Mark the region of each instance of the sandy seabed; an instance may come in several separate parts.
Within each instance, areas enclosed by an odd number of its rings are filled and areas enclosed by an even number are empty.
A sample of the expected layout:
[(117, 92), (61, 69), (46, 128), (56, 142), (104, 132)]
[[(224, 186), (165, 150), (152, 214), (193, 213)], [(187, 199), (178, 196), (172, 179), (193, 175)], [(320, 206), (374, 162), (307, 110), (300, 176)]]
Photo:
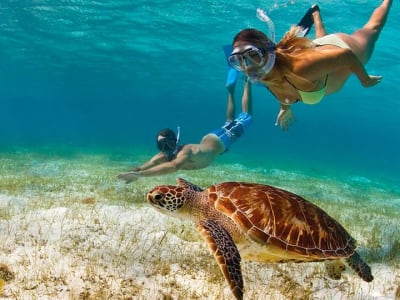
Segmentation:
[[(232, 299), (230, 292), (210, 252), (189, 223), (168, 218), (147, 207), (128, 207), (107, 205), (81, 204), (70, 208), (62, 207), (34, 211), (14, 216), (6, 222), (1, 221), (2, 242), (0, 260), (4, 266), (9, 266), (10, 279), (3, 288), (2, 299), (21, 299)], [(400, 279), (399, 269), (381, 264), (371, 264), (375, 280), (371, 283), (364, 282), (350, 270), (340, 281), (328, 280), (322, 263), (288, 264), (266, 264), (243, 262), (242, 266), (245, 283), (245, 299), (339, 299), (395, 299), (395, 295)]]
[[(139, 181), (133, 185), (126, 185), (115, 180), (115, 175), (122, 166), (113, 163), (108, 170), (98, 171), (98, 163), (103, 160), (99, 158), (95, 161), (68, 162), (40, 160), (28, 164), (28, 171), (21, 173), (22, 166), (25, 171), (28, 163), (12, 162), (17, 169), (14, 173), (4, 167), (8, 160), (3, 160), (1, 178), (0, 205), (0, 299), (233, 299), (231, 292), (209, 250), (191, 223), (162, 215), (144, 203), (144, 193), (159, 182), (159, 178)], [(340, 281), (327, 278), (323, 263), (277, 264), (266, 264), (242, 261), (242, 270), (245, 286), (244, 299), (400, 299), (399, 224), (397, 209), (400, 199), (378, 187), (370, 194), (383, 192), (392, 200), (387, 206), (367, 208), (353, 202), (349, 206), (344, 199), (336, 199), (334, 203), (326, 203), (324, 209), (330, 212), (334, 207), (341, 206), (334, 214), (360, 244), (360, 254), (370, 264), (375, 279), (370, 283), (363, 282), (352, 270), (347, 270)], [(336, 189), (349, 189), (345, 186), (327, 183), (325, 178), (309, 184), (316, 189), (323, 187), (325, 192), (334, 194)], [(192, 180), (206, 182), (209, 172), (193, 174)], [(219, 173), (220, 167), (210, 170), (215, 173), (216, 181), (227, 174)], [(296, 182), (302, 180), (303, 184), (312, 180), (303, 176), (296, 176)], [(165, 177), (166, 182), (174, 181), (175, 175)], [(276, 172), (269, 175), (272, 182)], [(243, 170), (236, 170), (240, 175)]]

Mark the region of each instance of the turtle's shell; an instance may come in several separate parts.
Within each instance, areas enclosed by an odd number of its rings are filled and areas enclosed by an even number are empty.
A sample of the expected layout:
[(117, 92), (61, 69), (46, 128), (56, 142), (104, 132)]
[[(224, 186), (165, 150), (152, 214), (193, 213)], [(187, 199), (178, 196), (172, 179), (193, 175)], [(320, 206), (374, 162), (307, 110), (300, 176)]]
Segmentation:
[(335, 259), (352, 255), (355, 249), (355, 241), (342, 226), (320, 208), (297, 195), (281, 189), (266, 185), (250, 183), (232, 182), (225, 182), (211, 186), (204, 192), (208, 194), (210, 205), (230, 218), (249, 239), (254, 241), (261, 246), (267, 246), (280, 254), (285, 250), (286, 253), (293, 253), (287, 257), (303, 259), (309, 257), (305, 260)]

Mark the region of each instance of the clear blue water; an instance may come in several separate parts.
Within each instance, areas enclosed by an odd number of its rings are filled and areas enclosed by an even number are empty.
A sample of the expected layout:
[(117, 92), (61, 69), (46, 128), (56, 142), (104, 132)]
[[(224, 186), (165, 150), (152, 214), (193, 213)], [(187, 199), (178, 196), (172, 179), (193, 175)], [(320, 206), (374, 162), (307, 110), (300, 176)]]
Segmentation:
[[(23, 215), (37, 212), (42, 222), (42, 208), (70, 206), (77, 210), (82, 199), (101, 204), (125, 205), (120, 200), (127, 201), (132, 207), (145, 203), (143, 195), (155, 185), (175, 182), (175, 177), (180, 176), (204, 188), (215, 182), (241, 180), (271, 184), (296, 193), (317, 204), (341, 223), (358, 241), (361, 254), (372, 267), (376, 280), (360, 292), (358, 279), (334, 287), (328, 282), (331, 297), (362, 299), (353, 293), (370, 293), (369, 299), (392, 299), (399, 286), (399, 273), (400, 149), (399, 48), (400, 8), (396, 0), (367, 69), (372, 74), (385, 76), (380, 84), (369, 89), (363, 88), (355, 77), (351, 78), (339, 93), (326, 97), (320, 104), (313, 106), (297, 104), (292, 107), (298, 121), (286, 133), (274, 126), (279, 104), (263, 87), (253, 86), (254, 123), (245, 134), (226, 154), (222, 155), (207, 169), (180, 172), (160, 177), (142, 178), (128, 186), (116, 180), (116, 174), (144, 161), (155, 153), (155, 135), (160, 128), (181, 126), (183, 143), (196, 143), (207, 133), (224, 123), (227, 93), (224, 85), (227, 68), (222, 46), (230, 43), (237, 32), (246, 27), (267, 28), (256, 17), (256, 8), (263, 7), (275, 23), (277, 39), (292, 25), (296, 24), (313, 2), (309, 1), (212, 0), (160, 1), (126, 0), (44, 0), (26, 1), (0, 0), (0, 222), (3, 226), (0, 235), (8, 240), (0, 249), (14, 270), (32, 269), (30, 273), (58, 299), (67, 294), (53, 275), (49, 276), (41, 270), (53, 270), (55, 263), (45, 264), (38, 253), (44, 243), (60, 250), (64, 240), (48, 241), (48, 234), (39, 232), (33, 239)], [(319, 2), (327, 30), (331, 32), (352, 32), (364, 24), (380, 0), (327, 0)], [(31, 278), (23, 272), (15, 281), (7, 283), (20, 299), (47, 295), (42, 288), (22, 288)], [(141, 287), (144, 283), (136, 271), (137, 263), (153, 264), (160, 263), (158, 256), (147, 253), (140, 241), (136, 245), (136, 234), (131, 231), (140, 260), (135, 261), (133, 287)], [(123, 284), (129, 273), (123, 262), (124, 271), (112, 266), (105, 268), (108, 277), (99, 276), (101, 291), (105, 290), (103, 278), (108, 278), (114, 288), (124, 290)], [(61, 255), (80, 268), (91, 254), (77, 255), (72, 251), (65, 254), (56, 250), (54, 255)], [(121, 261), (120, 252), (101, 244), (95, 253), (114, 253), (119, 259), (105, 259), (103, 263)], [(85, 243), (74, 246), (74, 250), (87, 249), (86, 240), (102, 241), (85, 228)], [(315, 293), (326, 293), (318, 284), (303, 287)], [(96, 284), (91, 280), (81, 286), (87, 296), (89, 286), (96, 292)], [(143, 290), (157, 291), (165, 298), (165, 292), (146, 285)], [(95, 211), (90, 207), (78, 213), (91, 215)], [(144, 215), (143, 227), (155, 216)], [(79, 280), (90, 277), (78, 270)], [(19, 253), (27, 253), (28, 257), (21, 262)], [(241, 89), (237, 87), (237, 100), (241, 100)], [(115, 271), (115, 278), (109, 276), (110, 269)], [(205, 279), (203, 273), (193, 279)], [(173, 277), (173, 291), (178, 286)], [(34, 250), (26, 251), (29, 242)], [(51, 282), (41, 282), (46, 278), (51, 278)]]
[[(126, 0), (100, 1), (65, 0), (56, 2), (44, 1), (1, 1), (0, 7), (0, 145), (3, 152), (22, 148), (34, 151), (48, 147), (59, 147), (126, 152), (128, 160), (132, 149), (140, 149), (142, 153), (150, 155), (154, 152), (154, 136), (160, 128), (181, 126), (183, 143), (198, 142), (203, 135), (222, 124), (225, 117), (226, 93), (225, 87), (226, 63), (221, 46), (230, 43), (235, 33), (246, 27), (266, 28), (255, 16), (256, 7), (263, 7), (275, 22), (277, 39), (293, 24), (297, 22), (310, 5), (312, 1), (130, 1)], [(360, 176), (376, 176), (397, 184), (400, 178), (398, 170), (400, 166), (400, 115), (398, 75), (400, 71), (398, 51), (399, 6), (395, 3), (367, 68), (370, 73), (384, 76), (383, 82), (374, 87), (365, 90), (353, 76), (339, 93), (325, 98), (321, 104), (314, 106), (298, 104), (293, 107), (298, 120), (287, 133), (273, 126), (279, 103), (263, 88), (254, 86), (254, 124), (246, 134), (220, 161), (244, 164), (250, 168), (261, 165), (280, 169), (289, 168), (307, 171), (319, 170), (325, 174), (351, 173)], [(351, 32), (362, 25), (380, 0), (348, 1), (331, 0), (319, 3), (328, 32)]]

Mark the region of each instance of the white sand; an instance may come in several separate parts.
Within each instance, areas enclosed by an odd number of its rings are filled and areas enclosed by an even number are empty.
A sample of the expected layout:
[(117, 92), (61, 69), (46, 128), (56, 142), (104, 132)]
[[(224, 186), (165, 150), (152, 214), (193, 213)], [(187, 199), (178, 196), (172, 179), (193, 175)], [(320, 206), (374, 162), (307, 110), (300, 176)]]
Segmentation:
[[(33, 210), (18, 208), (24, 205), (11, 206), (17, 204), (26, 203), (27, 199), (0, 195), (0, 208), (3, 214), (8, 213), (0, 218), (0, 263), (7, 265), (15, 278), (7, 281), (3, 289), (0, 299), (233, 299), (229, 289), (208, 249), (190, 223), (184, 222), (161, 215), (149, 206), (93, 204), (78, 203), (67, 207), (51, 207), (47, 209)], [(262, 264), (250, 262), (242, 262), (242, 270), (245, 282), (245, 299), (395, 299), (395, 294), (400, 284), (400, 266), (371, 264), (375, 280), (371, 283), (366, 283), (349, 269), (340, 281), (329, 280), (324, 272), (323, 264), (314, 263), (300, 264)]]

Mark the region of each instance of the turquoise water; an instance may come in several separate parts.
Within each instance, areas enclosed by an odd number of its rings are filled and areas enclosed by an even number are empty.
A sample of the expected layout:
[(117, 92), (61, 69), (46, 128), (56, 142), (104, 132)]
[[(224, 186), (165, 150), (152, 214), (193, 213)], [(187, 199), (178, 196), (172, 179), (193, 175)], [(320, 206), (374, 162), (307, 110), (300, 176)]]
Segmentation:
[[(263, 7), (275, 23), (277, 39), (281, 37), (290, 25), (297, 23), (312, 1), (131, 1), (125, 0), (99, 1), (66, 0), (65, 1), (0, 1), (0, 165), (0, 220), (13, 220), (11, 215), (21, 208), (10, 207), (10, 201), (18, 207), (26, 205), (27, 210), (63, 206), (73, 207), (80, 201), (122, 205), (143, 204), (143, 194), (158, 183), (174, 183), (177, 174), (141, 179), (129, 186), (117, 181), (116, 174), (144, 161), (155, 153), (154, 136), (160, 128), (181, 126), (183, 143), (200, 142), (200, 137), (224, 123), (227, 93), (225, 89), (226, 63), (221, 45), (230, 43), (235, 33), (246, 27), (266, 28), (255, 16), (256, 7)], [(255, 85), (253, 89), (254, 124), (238, 142), (207, 169), (192, 171), (179, 171), (179, 175), (205, 188), (212, 183), (230, 180), (244, 180), (275, 185), (299, 194), (319, 205), (343, 224), (360, 243), (362, 254), (378, 273), (378, 266), (392, 268), (393, 278), (387, 281), (378, 275), (375, 285), (370, 287), (374, 294), (391, 299), (399, 285), (399, 246), (398, 217), (400, 209), (400, 129), (398, 35), (400, 8), (395, 2), (367, 69), (372, 74), (385, 76), (380, 84), (368, 89), (363, 88), (356, 78), (352, 76), (339, 93), (327, 97), (317, 106), (297, 104), (292, 107), (298, 121), (286, 133), (274, 126), (279, 103), (263, 88)], [(328, 32), (351, 32), (362, 26), (380, 0), (351, 1), (328, 0), (319, 3)], [(11, 253), (14, 248), (3, 247), (0, 252)], [(237, 101), (242, 94), (237, 88)]]
[[(141, 147), (150, 155), (154, 150), (154, 135), (160, 128), (182, 126), (182, 143), (198, 142), (203, 135), (224, 123), (226, 99), (225, 81), (226, 65), (221, 46), (230, 43), (235, 33), (245, 27), (266, 28), (255, 16), (255, 9), (262, 6), (275, 22), (277, 39), (291, 26), (298, 21), (312, 2), (306, 1), (155, 1), (121, 1), (62, 1), (56, 5), (51, 1), (3, 1), (0, 5), (0, 145), (5, 152), (20, 147), (27, 148), (67, 146), (97, 149), (101, 147), (110, 151)], [(298, 121), (287, 133), (273, 126), (279, 103), (262, 87), (254, 87), (254, 125), (242, 140), (235, 145), (227, 156), (242, 164), (265, 163), (276, 168), (283, 166), (321, 168), (332, 173), (349, 170), (356, 173), (383, 176), (395, 182), (399, 179), (400, 158), (398, 154), (400, 133), (398, 96), (400, 89), (398, 85), (399, 64), (396, 32), (399, 27), (399, 8), (395, 2), (386, 25), (367, 68), (370, 73), (384, 76), (383, 81), (376, 87), (365, 90), (353, 76), (339, 93), (328, 97), (318, 106), (295, 105), (293, 109)], [(351, 32), (363, 24), (379, 1), (325, 1), (320, 5), (327, 30)]]

